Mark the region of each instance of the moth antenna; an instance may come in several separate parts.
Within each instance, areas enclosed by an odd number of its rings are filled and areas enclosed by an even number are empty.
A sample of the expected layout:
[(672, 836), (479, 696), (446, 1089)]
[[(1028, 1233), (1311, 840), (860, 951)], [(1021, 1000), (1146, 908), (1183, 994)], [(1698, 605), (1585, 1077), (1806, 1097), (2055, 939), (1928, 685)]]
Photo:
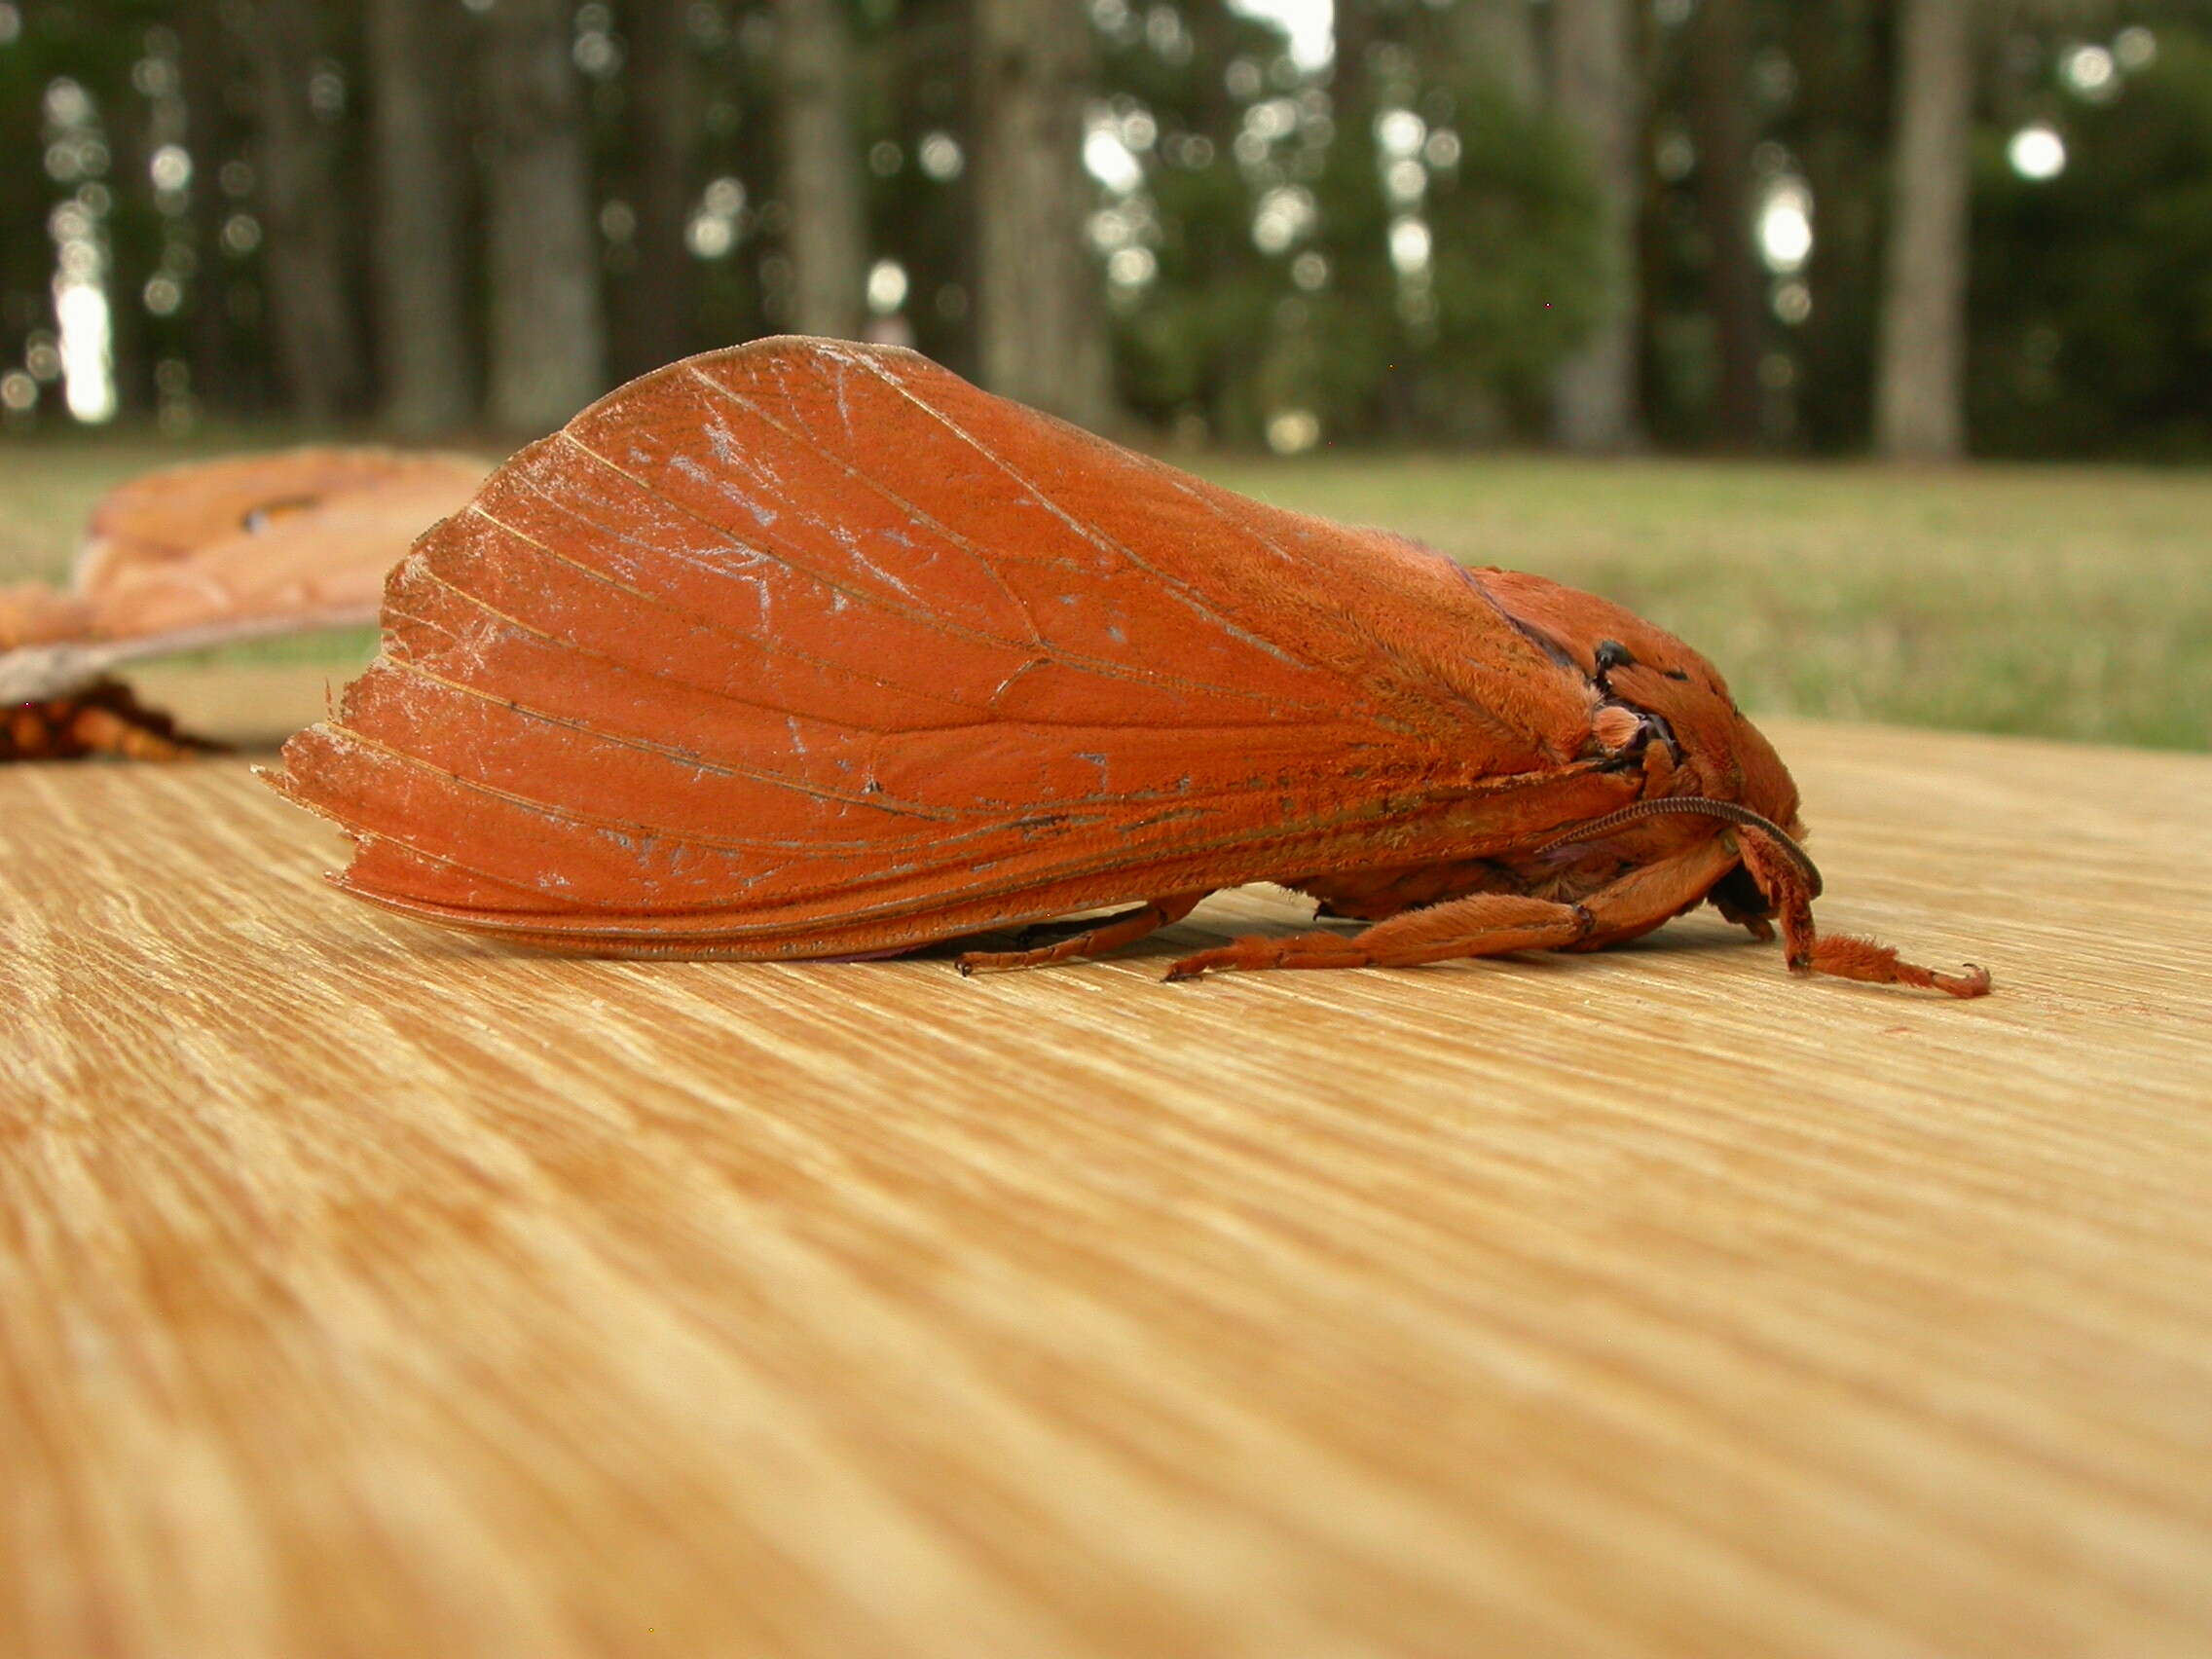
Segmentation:
[(1770, 838), (1798, 870), (1808, 886), (1808, 897), (1819, 897), (1824, 888), (1820, 871), (1799, 843), (1771, 820), (1739, 803), (1707, 797), (1674, 796), (1638, 801), (1545, 841), (1533, 850), (1539, 856), (1560, 846), (1588, 840), (1631, 822), (1661, 815), (1698, 815), (1721, 819), (1760, 830)]

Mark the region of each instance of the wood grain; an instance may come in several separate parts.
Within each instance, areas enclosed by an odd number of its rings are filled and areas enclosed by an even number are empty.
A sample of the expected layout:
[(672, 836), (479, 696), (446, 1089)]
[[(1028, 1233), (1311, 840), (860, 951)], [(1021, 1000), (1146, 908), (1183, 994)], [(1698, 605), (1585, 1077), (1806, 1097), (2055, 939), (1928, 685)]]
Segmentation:
[(383, 918), (321, 888), (337, 839), (255, 788), (241, 765), (17, 767), (0, 776), (0, 1652), (24, 1658), (666, 1654), (792, 1656), (2183, 1655), (2212, 1649), (2212, 760), (1778, 721), (1829, 885), (1824, 922), (1994, 969), (1999, 993), (1978, 1005), (1786, 977), (1773, 952), (1697, 919), (1608, 956), (1157, 984), (1165, 960), (1291, 906), (1239, 893), (1118, 962), (962, 982), (942, 958), (832, 966), (551, 960)]

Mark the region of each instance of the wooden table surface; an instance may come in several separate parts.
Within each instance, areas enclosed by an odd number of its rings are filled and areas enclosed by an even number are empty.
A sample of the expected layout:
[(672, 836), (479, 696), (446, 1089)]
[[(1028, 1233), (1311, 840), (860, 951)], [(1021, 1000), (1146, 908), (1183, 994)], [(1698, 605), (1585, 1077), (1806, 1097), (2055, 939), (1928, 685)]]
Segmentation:
[(0, 1651), (13, 1659), (676, 1654), (803, 1659), (1648, 1655), (2205, 1655), (2212, 1643), (2212, 759), (1775, 722), (1806, 792), (1830, 925), (1873, 931), (1927, 960), (1987, 963), (1999, 991), (1979, 1004), (1787, 977), (1772, 950), (1695, 918), (1611, 955), (1158, 984), (1172, 955), (1289, 905), (1256, 891), (1216, 903), (1125, 960), (964, 982), (939, 958), (845, 966), (551, 960), (387, 919), (319, 886), (337, 838), (254, 786), (241, 763), (11, 768), (0, 793)]

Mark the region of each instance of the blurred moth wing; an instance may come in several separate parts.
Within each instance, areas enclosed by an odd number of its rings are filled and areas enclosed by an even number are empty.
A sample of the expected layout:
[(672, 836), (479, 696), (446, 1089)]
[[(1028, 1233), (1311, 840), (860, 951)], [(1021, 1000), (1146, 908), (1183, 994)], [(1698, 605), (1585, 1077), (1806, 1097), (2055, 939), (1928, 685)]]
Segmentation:
[[(406, 454), (378, 448), (313, 448), (192, 463), (145, 474), (114, 490), (95, 506), (66, 591), (28, 584), (0, 591), (0, 707), (75, 699), (130, 662), (265, 637), (374, 622), (385, 575), (423, 528), (463, 505), (485, 474), (483, 464), (458, 456)], [(96, 700), (127, 724), (137, 705), (104, 692)]]

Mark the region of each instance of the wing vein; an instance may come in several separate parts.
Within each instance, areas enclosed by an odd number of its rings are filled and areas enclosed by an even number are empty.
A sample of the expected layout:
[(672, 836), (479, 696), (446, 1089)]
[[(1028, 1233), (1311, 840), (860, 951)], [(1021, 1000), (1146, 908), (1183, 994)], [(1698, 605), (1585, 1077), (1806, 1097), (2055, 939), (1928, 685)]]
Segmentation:
[[(1205, 620), (1240, 641), (1260, 646), (1287, 664), (1311, 670), (1313, 666), (1292, 657), (1196, 603), (1185, 587), (1137, 558), (1133, 553), (1102, 541), (963, 429), (869, 364), (869, 371), (989, 460), (1061, 520), (1105, 551), (1120, 551), (1125, 560), (1160, 582), (1176, 598), (1194, 606)], [(1166, 685), (1176, 689), (1284, 706), (1288, 700), (1274, 693), (1192, 680), (1152, 665), (1136, 669), (1070, 649), (1041, 635), (1036, 647), (1063, 666), (1103, 677)], [(781, 424), (758, 404), (733, 388), (716, 382), (687, 361), (683, 366), (698, 383), (795, 442), (805, 443), (866, 486), (910, 513), (985, 565), (991, 556), (947, 525), (909, 502), (862, 470)], [(1291, 705), (1309, 713), (1322, 712), (1320, 703), (1301, 702)], [(1027, 606), (1021, 606), (1023, 615), (1036, 625)], [(1004, 582), (993, 571), (993, 578), (1004, 591)]]
[[(990, 555), (941, 521), (808, 434), (784, 424), (754, 401), (706, 376), (692, 361), (682, 364), (686, 374), (710, 392), (733, 402), (791, 442), (809, 450), (917, 521), (939, 532), (951, 544), (959, 549), (1020, 615), (1029, 628), (1029, 644), (1041, 647), (1050, 645), (1029, 606), (1000, 575)], [(840, 356), (834, 389), (847, 437), (851, 437), (851, 417), (846, 405), (846, 363)], [(810, 515), (809, 522), (828, 527), (819, 516)]]
[[(632, 662), (570, 637), (549, 633), (499, 608), (484, 597), (452, 581), (433, 569), (427, 569), (424, 576), (459, 600), (523, 635), (563, 650), (571, 650), (621, 671), (743, 708), (801, 719), (837, 729), (877, 736), (889, 736), (916, 730), (931, 732), (973, 729), (991, 723), (985, 713), (957, 704), (943, 705), (977, 715), (976, 719), (938, 726), (908, 727), (865, 725), (800, 710), (782, 703), (733, 695), (717, 685), (704, 684), (653, 666)], [(402, 616), (420, 626), (436, 629), (461, 644), (460, 637), (443, 623), (412, 611), (389, 608), (387, 616)], [(906, 689), (856, 673), (852, 677), (904, 695)], [(836, 670), (838, 665), (805, 656), (817, 666)], [(911, 692), (918, 701), (939, 702), (924, 692)]]
[(394, 669), (490, 705), (503, 707), (522, 718), (563, 729), (579, 732), (614, 746), (652, 755), (718, 776), (747, 779), (823, 800), (934, 822), (948, 822), (975, 815), (948, 808), (933, 809), (888, 796), (839, 791), (808, 783), (784, 773), (736, 765), (682, 748), (626, 734), (556, 713), (447, 678), (408, 659), (387, 657), (383, 659)]
[(1035, 482), (941, 410), (916, 394), (871, 359), (861, 358), (866, 370), (990, 462), (1075, 534), (1098, 548), (1144, 571), (1199, 617), (1225, 633), (1289, 666), (1315, 671), (1317, 666), (1285, 650), (1272, 641), (1246, 630), (1225, 617), (1188, 584), (1160, 570), (1118, 539), (1112, 538), (1071, 514)]
[[(472, 503), (468, 511), (590, 580), (607, 586), (720, 638), (754, 644), (747, 636), (733, 632), (707, 616), (688, 609), (647, 590), (642, 590), (594, 566), (570, 557), (500, 519), (479, 504)], [(905, 696), (958, 709), (971, 706), (874, 676), (779, 640), (774, 645), (775, 653)], [(505, 615), (471, 590), (439, 576), (441, 584), (478, 604), (495, 615)], [(658, 672), (641, 665), (619, 663), (645, 673)], [(693, 686), (716, 695), (724, 695), (717, 687)], [(690, 685), (694, 682), (669, 677), (674, 683)], [(621, 661), (608, 655), (607, 661)]]
[[(1155, 684), (1253, 701), (1266, 700), (1263, 694), (1239, 687), (1215, 685), (1167, 674), (1152, 667), (1132, 668), (1072, 652), (1047, 640), (1033, 648), (1030, 642), (959, 624), (937, 612), (898, 604), (878, 595), (840, 583), (812, 566), (769, 548), (757, 547), (738, 538), (711, 519), (678, 501), (592, 449), (567, 427), (555, 435), (669, 509), (710, 531), (736, 550), (763, 558), (852, 600), (951, 639), (1014, 649), (1037, 648), (1066, 667), (1100, 677)], [(720, 387), (730, 399), (745, 407), (745, 399)]]

